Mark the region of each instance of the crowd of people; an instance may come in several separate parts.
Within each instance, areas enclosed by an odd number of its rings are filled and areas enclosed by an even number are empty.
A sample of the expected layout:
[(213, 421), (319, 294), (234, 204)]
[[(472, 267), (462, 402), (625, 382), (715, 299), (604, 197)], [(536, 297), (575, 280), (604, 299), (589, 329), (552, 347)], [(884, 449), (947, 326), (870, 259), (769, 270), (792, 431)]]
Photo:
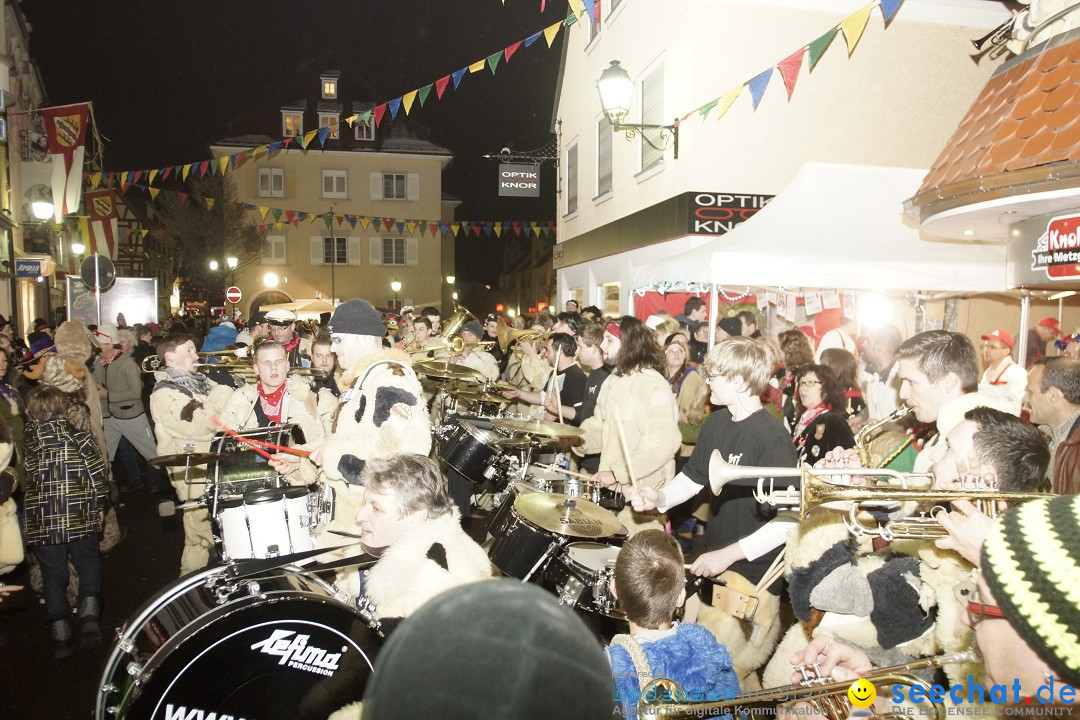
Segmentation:
[[(245, 323), (223, 321), (196, 336), (179, 318), (154, 327), (116, 322), (85, 328), (79, 321), (35, 328), (20, 356), (9, 323), (0, 328), (0, 451), (10, 447), (10, 502), (18, 504), (22, 539), (37, 567), (54, 657), (100, 645), (101, 554), (124, 538), (111, 508), (142, 487), (159, 496), (161, 513), (183, 512), (182, 575), (204, 568), (222, 552), (206, 498), (212, 463), (156, 468), (154, 457), (207, 453), (223, 432), (294, 426), (291, 447), (267, 451), (266, 466), (284, 485), (331, 488), (335, 499), (334, 517), (317, 531), (316, 546), (343, 558), (352, 539), (379, 560), (367, 570), (339, 569), (337, 585), (389, 633), (459, 587), (498, 575), (482, 547), (462, 527), (482, 492), (440, 461), (432, 420), (446, 421), (423, 382), (424, 368), (458, 366), (502, 401), (500, 415), (579, 428), (566, 461), (590, 483), (625, 498), (616, 515), (626, 534), (614, 570), (613, 590), (628, 624), (606, 650), (615, 703), (631, 717), (650, 679), (666, 676), (697, 697), (725, 696), (788, 683), (793, 663), (856, 673), (980, 645), (987, 680), (1018, 683), (1027, 697), (1044, 677), (1067, 687), (1080, 681), (1080, 626), (1070, 573), (1080, 533), (1080, 515), (1074, 497), (1080, 445), (1080, 365), (1075, 334), (1057, 341), (1058, 355), (1047, 355), (1046, 343), (1061, 336), (1056, 320), (1041, 320), (1027, 368), (1013, 357), (1013, 336), (1002, 328), (982, 333), (982, 358), (965, 334), (935, 329), (905, 338), (891, 325), (860, 335), (849, 320), (818, 338), (804, 327), (765, 332), (752, 309), (710, 320), (704, 300), (693, 297), (678, 315), (609, 318), (570, 299), (562, 311), (524, 319), (454, 317), (448, 333), (437, 308), (403, 308), (392, 316), (357, 298), (310, 324), (284, 309), (255, 314)], [(817, 510), (798, 503), (851, 487), (864, 488), (871, 505)], [(922, 471), (932, 473), (926, 505), (889, 500), (889, 490), (906, 490)], [(945, 665), (946, 683), (962, 684), (974, 665), (970, 659)], [(906, 532), (913, 525), (934, 528), (930, 536)]]

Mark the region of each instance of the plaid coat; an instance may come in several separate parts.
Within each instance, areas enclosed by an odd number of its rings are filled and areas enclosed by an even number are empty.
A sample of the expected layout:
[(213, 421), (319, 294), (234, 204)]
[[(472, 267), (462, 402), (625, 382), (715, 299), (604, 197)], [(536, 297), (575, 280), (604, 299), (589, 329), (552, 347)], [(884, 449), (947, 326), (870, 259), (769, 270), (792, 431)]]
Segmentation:
[(29, 545), (59, 544), (81, 539), (101, 531), (100, 513), (108, 496), (106, 469), (100, 451), (92, 434), (76, 428), (64, 417), (43, 421), (29, 421), (25, 427), (25, 443), (26, 453), (25, 470), (27, 483), (23, 515), (23, 528)]

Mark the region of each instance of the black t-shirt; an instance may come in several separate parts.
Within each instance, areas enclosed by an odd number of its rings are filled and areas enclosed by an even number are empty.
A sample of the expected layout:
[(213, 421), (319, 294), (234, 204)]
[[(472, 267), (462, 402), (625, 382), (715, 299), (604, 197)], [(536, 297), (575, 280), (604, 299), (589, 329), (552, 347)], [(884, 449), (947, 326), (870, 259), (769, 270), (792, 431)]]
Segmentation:
[[(583, 399), (575, 418), (575, 424), (579, 425), (594, 414), (601, 385), (610, 376), (610, 371), (605, 365), (590, 371), (586, 378)], [(600, 453), (583, 456), (580, 463), (581, 469), (589, 473), (594, 473), (598, 471), (600, 459)]]
[[(709, 487), (709, 463), (713, 450), (719, 450), (722, 458), (733, 465), (752, 466), (797, 467), (797, 457), (794, 445), (781, 423), (763, 409), (738, 422), (733, 421), (730, 411), (726, 407), (709, 414), (703, 425), (695, 448), (683, 472), (694, 482)], [(759, 503), (752, 497), (758, 483), (756, 478), (728, 482), (717, 497), (710, 492), (710, 515), (706, 530), (707, 547), (710, 551), (720, 549), (752, 534), (774, 517), (776, 509)], [(742, 560), (729, 568), (756, 584), (764, 575), (781, 548), (777, 549), (753, 561)], [(776, 478), (775, 487), (781, 489), (791, 486), (799, 487), (799, 477)], [(773, 591), (778, 592), (779, 584), (773, 584)]]
[(855, 442), (854, 435), (843, 415), (834, 411), (828, 411), (818, 416), (799, 436), (794, 438), (794, 442), (800, 461), (812, 466), (817, 462), (824, 458), (825, 454), (838, 446), (847, 449), (854, 447)]
[(559, 400), (562, 406), (574, 408), (576, 414), (574, 420), (568, 420), (567, 423), (576, 426), (581, 424), (580, 410), (585, 397), (587, 378), (581, 367), (574, 363), (558, 374), (559, 380)]

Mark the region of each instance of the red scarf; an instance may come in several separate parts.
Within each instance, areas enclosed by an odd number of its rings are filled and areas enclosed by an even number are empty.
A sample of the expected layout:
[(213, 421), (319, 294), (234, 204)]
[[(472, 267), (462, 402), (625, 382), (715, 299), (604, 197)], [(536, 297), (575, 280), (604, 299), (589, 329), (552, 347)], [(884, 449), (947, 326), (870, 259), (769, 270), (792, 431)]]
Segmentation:
[(262, 409), (268, 420), (275, 424), (280, 424), (283, 405), (283, 400), (286, 388), (286, 384), (284, 383), (274, 391), (268, 394), (264, 392), (261, 382), (258, 382), (257, 389)]

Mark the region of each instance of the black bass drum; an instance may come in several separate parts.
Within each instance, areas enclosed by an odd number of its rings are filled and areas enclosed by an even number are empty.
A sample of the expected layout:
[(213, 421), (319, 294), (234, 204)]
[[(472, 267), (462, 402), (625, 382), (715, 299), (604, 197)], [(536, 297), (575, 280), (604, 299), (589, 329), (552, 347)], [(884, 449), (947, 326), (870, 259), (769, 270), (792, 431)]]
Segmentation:
[(335, 597), (334, 589), (314, 575), (295, 568), (281, 568), (238, 578), (232, 568), (244, 568), (242, 564), (200, 571), (179, 579), (145, 604), (123, 628), (104, 669), (95, 712), (95, 720), (165, 720), (171, 718), (209, 717), (268, 720), (295, 718), (324, 720), (337, 709), (361, 699), (381, 640), (356, 609)]

